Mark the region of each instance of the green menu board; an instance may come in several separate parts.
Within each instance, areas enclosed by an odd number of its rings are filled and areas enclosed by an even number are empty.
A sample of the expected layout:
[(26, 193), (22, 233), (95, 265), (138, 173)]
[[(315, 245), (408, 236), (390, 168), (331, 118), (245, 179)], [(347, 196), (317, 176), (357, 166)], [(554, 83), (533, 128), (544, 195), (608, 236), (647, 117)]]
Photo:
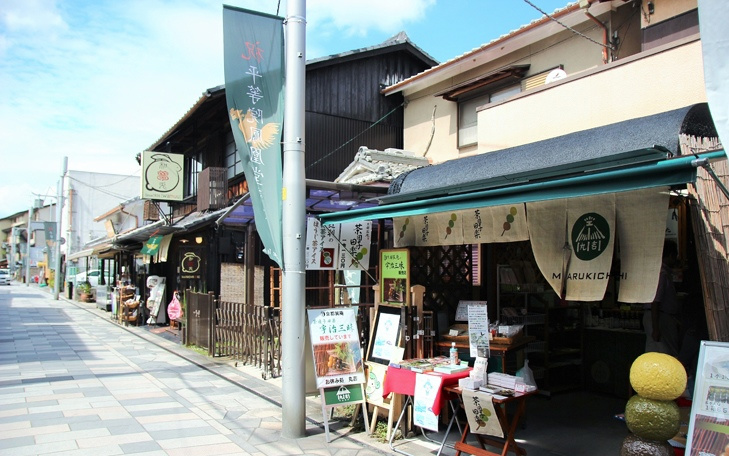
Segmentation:
[(410, 305), (410, 295), (409, 291), (410, 287), (409, 249), (388, 249), (380, 251), (380, 302), (398, 305)]

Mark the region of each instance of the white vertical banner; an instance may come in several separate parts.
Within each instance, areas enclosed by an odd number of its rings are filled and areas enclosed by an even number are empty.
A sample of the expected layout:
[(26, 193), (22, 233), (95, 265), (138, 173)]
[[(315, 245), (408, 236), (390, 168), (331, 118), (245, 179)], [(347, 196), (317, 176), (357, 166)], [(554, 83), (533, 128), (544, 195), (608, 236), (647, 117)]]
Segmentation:
[(618, 301), (628, 303), (644, 303), (653, 301), (657, 289), (662, 260), (662, 252), (667, 229), (666, 216), (670, 196), (668, 187), (661, 187), (618, 193), (616, 195), (616, 212), (620, 262), (620, 283)]
[(415, 227), (413, 221), (413, 217), (393, 217), (394, 247), (397, 248), (406, 247), (415, 245)]
[(339, 235), (340, 247), (339, 251), (337, 269), (342, 270), (367, 270), (369, 267), (369, 263), (372, 227), (372, 221), (360, 221), (356, 222), (342, 223), (340, 226)]
[(536, 262), (545, 278), (559, 296), (566, 289), (565, 299), (569, 301), (598, 301), (604, 298), (611, 270), (615, 235), (615, 195), (611, 194), (527, 203), (529, 233)]
[(314, 217), (310, 217), (307, 221), (307, 238), (305, 254), (305, 265), (307, 270), (336, 270), (339, 249), (339, 244), (337, 240), (339, 233), (339, 225), (322, 225), (320, 220)]

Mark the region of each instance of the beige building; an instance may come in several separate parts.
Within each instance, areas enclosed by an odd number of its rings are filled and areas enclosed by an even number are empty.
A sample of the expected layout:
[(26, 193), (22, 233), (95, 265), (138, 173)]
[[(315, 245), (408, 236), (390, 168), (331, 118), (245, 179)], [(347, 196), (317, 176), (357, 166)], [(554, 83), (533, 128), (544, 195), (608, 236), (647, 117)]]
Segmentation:
[(508, 148), (591, 128), (658, 113), (706, 101), (696, 0), (659, 0), (648, 2), (615, 0), (609, 1), (583, 0), (569, 5), (471, 51), (385, 89), (386, 94), (402, 93), (407, 101), (405, 116), (404, 149), (424, 155), (436, 162)]

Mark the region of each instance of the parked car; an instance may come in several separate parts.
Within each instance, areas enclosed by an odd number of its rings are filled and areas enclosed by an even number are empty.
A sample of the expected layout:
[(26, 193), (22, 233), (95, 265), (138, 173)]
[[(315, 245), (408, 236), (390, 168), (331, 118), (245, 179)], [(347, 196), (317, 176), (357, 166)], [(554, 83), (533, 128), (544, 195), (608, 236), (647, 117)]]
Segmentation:
[(0, 269), (0, 285), (10, 285), (10, 274), (8, 269)]
[(92, 270), (88, 272), (88, 276), (86, 271), (80, 273), (75, 276), (75, 282), (77, 285), (84, 282), (88, 280), (89, 283), (94, 287), (98, 286), (99, 279), (101, 274), (100, 270)]

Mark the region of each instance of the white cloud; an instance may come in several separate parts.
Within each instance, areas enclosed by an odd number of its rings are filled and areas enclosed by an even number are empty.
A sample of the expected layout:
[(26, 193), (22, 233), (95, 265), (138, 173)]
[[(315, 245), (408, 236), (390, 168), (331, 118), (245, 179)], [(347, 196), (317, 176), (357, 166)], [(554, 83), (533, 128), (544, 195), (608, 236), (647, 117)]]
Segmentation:
[[(61, 169), (62, 157), (67, 155), (70, 169), (128, 174), (139, 173), (134, 156), (155, 141), (195, 103), (204, 90), (223, 83), (222, 2), (210, 0), (131, 0), (122, 2), (107, 0), (4, 0), (0, 12), (0, 213), (0, 217), (26, 209), (31, 199), (30, 192), (45, 193), (48, 187), (55, 188)], [(307, 57), (311, 58), (349, 49), (332, 49), (333, 37), (366, 36), (371, 32), (395, 34), (411, 22), (421, 20), (435, 0), (362, 1), (307, 0)], [(279, 6), (278, 0), (228, 0), (226, 4), (273, 14)], [(281, 2), (279, 16), (287, 14), (285, 2)]]

